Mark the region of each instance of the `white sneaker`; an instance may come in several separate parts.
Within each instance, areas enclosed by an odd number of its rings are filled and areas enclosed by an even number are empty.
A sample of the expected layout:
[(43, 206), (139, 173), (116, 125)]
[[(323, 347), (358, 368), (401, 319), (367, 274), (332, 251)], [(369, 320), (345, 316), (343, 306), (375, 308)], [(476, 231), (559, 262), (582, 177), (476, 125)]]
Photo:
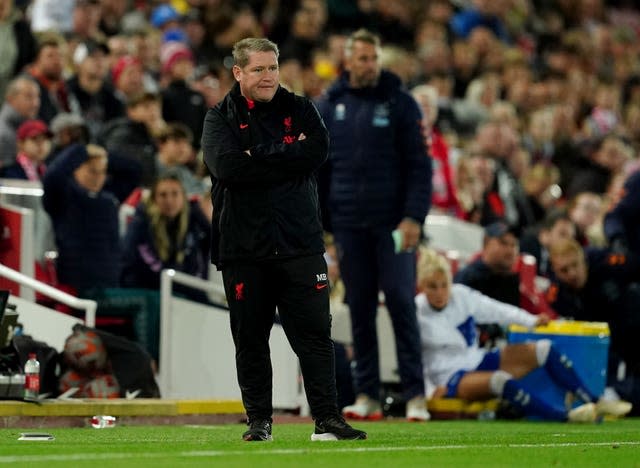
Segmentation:
[(596, 410), (598, 414), (603, 416), (622, 417), (629, 413), (632, 408), (632, 403), (621, 400), (616, 400), (604, 399), (600, 398), (596, 404)]
[(355, 404), (344, 407), (342, 413), (345, 418), (361, 420), (379, 420), (383, 418), (382, 408), (379, 402), (371, 398), (365, 394), (358, 394)]
[(426, 407), (426, 401), (424, 396), (418, 396), (413, 398), (406, 403), (406, 419), (410, 421), (421, 422), (428, 421), (430, 418), (430, 414)]
[(598, 417), (595, 403), (586, 403), (570, 410), (568, 413), (568, 418), (569, 422), (585, 423), (590, 422), (595, 422)]

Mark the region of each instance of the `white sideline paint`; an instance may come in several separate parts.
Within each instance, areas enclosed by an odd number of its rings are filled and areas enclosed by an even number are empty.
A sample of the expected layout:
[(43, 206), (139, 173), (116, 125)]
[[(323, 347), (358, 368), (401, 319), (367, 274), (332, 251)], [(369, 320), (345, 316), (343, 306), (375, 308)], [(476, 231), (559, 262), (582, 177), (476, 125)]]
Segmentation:
[[(142, 453), (89, 453), (50, 455), (21, 455), (0, 456), (0, 464), (19, 463), (33, 463), (40, 462), (106, 460), (161, 458), (176, 456), (187, 458), (263, 455), (307, 455), (311, 453), (361, 453), (400, 452), (404, 451), (415, 452), (442, 450), (476, 450), (480, 448), (513, 448), (517, 449), (538, 448), (587, 447), (620, 446), (640, 446), (640, 441), (609, 441), (607, 442), (580, 442), (529, 444), (494, 444), (488, 445), (473, 444), (465, 445), (461, 444), (437, 446), (423, 446), (401, 447), (395, 446), (373, 447), (343, 447), (327, 448), (327, 444), (321, 444), (322, 448), (315, 449), (311, 448), (318, 445), (311, 442), (309, 447), (294, 449), (255, 450), (215, 450), (159, 453), (158, 451)], [(363, 445), (367, 441), (360, 441)]]

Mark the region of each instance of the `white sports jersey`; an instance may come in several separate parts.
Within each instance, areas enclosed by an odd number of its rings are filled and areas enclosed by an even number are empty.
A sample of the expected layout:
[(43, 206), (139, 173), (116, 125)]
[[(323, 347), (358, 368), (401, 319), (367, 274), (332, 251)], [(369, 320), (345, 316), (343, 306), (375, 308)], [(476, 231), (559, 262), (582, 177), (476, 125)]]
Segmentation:
[(476, 323), (497, 323), (503, 325), (514, 323), (529, 327), (533, 327), (537, 321), (537, 317), (517, 307), (497, 301), (473, 289), (461, 284), (452, 284), (449, 302), (446, 307), (440, 311), (433, 310), (428, 302), (425, 294), (420, 294), (415, 297), (417, 317), (420, 329), (424, 375), (428, 397), (435, 390), (435, 386), (445, 385), (451, 376), (457, 371), (463, 369), (471, 370), (477, 368), (487, 351), (479, 348)]

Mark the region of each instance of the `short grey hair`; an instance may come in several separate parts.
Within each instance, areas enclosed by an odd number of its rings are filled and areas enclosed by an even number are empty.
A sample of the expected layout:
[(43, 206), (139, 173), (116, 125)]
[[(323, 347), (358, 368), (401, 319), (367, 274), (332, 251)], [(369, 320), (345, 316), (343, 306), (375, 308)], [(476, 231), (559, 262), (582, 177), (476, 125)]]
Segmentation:
[(277, 45), (268, 39), (264, 38), (253, 38), (246, 38), (239, 41), (234, 45), (232, 53), (233, 55), (235, 65), (242, 67), (246, 66), (249, 62), (249, 57), (251, 53), (260, 52), (274, 52), (277, 60), (279, 56), (279, 50)]
[(35, 87), (39, 90), (38, 83), (31, 77), (27, 75), (18, 75), (17, 77), (12, 79), (8, 84), (5, 91), (5, 98), (12, 98), (16, 95), (24, 91), (25, 88), (30, 86)]
[(353, 51), (354, 43), (358, 41), (367, 43), (373, 45), (379, 50), (381, 46), (380, 37), (370, 31), (362, 27), (350, 35), (347, 39), (345, 43), (345, 48), (344, 53), (345, 57), (350, 57)]

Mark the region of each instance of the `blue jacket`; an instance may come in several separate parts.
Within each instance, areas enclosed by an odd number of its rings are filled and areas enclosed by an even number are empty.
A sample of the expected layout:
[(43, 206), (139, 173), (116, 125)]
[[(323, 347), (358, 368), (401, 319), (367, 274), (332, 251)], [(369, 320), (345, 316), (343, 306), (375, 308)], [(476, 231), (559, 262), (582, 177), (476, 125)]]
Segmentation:
[(73, 177), (74, 172), (88, 157), (86, 149), (83, 145), (72, 145), (61, 152), (47, 169), (43, 179), (43, 206), (51, 218), (54, 229), (58, 256), (56, 263), (57, 272), (60, 283), (69, 285), (79, 290), (95, 287), (115, 287), (119, 285), (121, 251), (118, 214), (119, 202), (113, 194), (105, 190), (92, 194), (78, 184)]
[(430, 208), (432, 171), (431, 160), (427, 155), (421, 130), (421, 112), (413, 97), (404, 90), (398, 77), (384, 70), (376, 87), (356, 89), (349, 87), (348, 74), (344, 74), (328, 90), (318, 103), (319, 110), (329, 131), (330, 139), (329, 161), (321, 170), (319, 181), (325, 229), (340, 228), (370, 228), (376, 226), (386, 226), (392, 229), (406, 216), (422, 224)]

